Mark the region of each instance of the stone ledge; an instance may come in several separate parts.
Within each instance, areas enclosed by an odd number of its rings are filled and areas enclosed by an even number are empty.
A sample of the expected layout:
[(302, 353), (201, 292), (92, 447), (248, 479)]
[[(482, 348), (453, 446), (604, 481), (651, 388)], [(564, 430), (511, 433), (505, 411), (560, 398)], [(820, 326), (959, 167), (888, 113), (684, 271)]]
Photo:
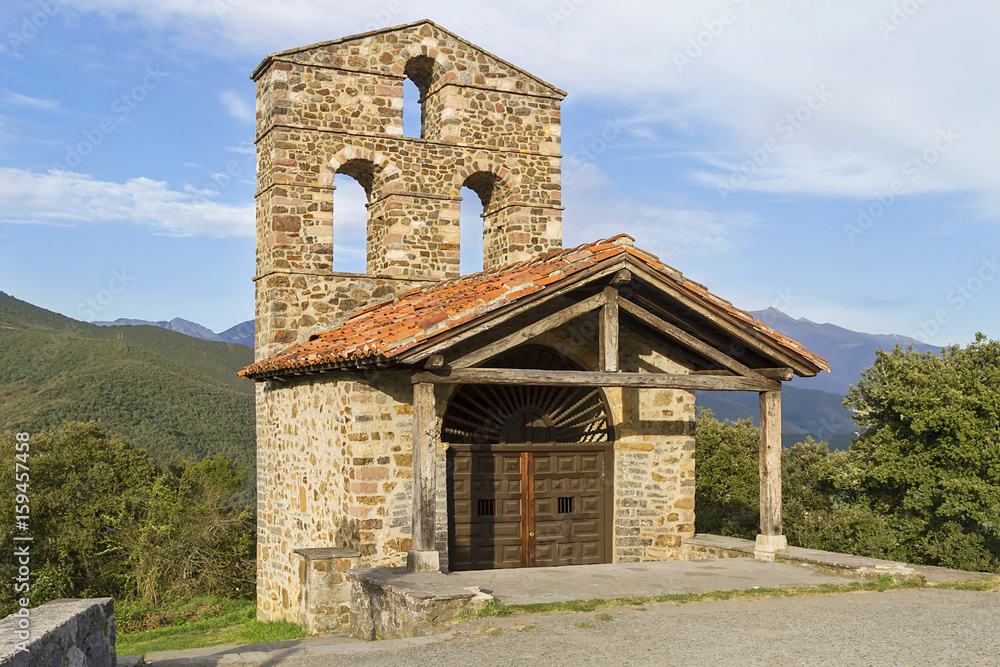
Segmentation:
[(350, 570), (346, 573), (351, 582), (350, 628), (352, 637), (370, 641), (376, 638), (391, 639), (428, 636), (453, 620), (464, 611), (476, 612), (493, 598), (477, 586), (465, 587), (450, 583), (445, 573), (412, 573), (403, 567)]
[(362, 555), (359, 551), (345, 548), (299, 548), (293, 550), (294, 553), (300, 555), (308, 561), (323, 560), (332, 560), (342, 558), (358, 558)]
[[(790, 546), (786, 550), (775, 554), (775, 561), (807, 567), (823, 572), (863, 580), (873, 580), (884, 575), (890, 575), (896, 583), (912, 581), (923, 583), (950, 583), (995, 577), (991, 574), (928, 566), (923, 566), (847, 554)], [(755, 541), (708, 534), (697, 534), (691, 538), (685, 539), (683, 547), (686, 553), (700, 551), (707, 554), (718, 554), (714, 557), (754, 557)]]
[[(109, 598), (63, 599), (52, 601), (27, 611), (30, 637), (22, 640), (17, 637), (24, 617), (14, 614), (0, 620), (0, 634), (9, 640), (0, 643), (0, 667), (48, 667), (52, 665), (83, 665), (100, 666), (116, 664), (113, 600)], [(18, 641), (26, 641), (28, 652), (18, 651)]]

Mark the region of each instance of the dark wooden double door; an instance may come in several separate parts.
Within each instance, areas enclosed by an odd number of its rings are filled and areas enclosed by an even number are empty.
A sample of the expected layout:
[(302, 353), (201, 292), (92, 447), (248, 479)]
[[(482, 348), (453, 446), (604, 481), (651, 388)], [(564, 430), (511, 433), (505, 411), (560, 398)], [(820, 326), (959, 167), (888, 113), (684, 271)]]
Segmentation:
[(531, 446), (522, 449), (454, 446), (449, 449), (449, 566), (451, 570), (466, 570), (604, 563), (609, 561), (610, 507), (610, 448), (605, 445), (566, 444), (547, 447)]

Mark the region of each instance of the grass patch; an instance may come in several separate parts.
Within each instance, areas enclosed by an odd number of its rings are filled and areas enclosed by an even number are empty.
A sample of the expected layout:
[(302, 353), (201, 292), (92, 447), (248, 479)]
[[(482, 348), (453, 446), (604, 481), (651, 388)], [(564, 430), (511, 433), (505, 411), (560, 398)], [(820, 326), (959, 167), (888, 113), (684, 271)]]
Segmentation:
[[(487, 602), (481, 610), (473, 616), (477, 618), (494, 617), (507, 617), (513, 614), (512, 608), (494, 599)], [(470, 614), (470, 618), (474, 615)]]
[(576, 624), (576, 627), (586, 629), (595, 627), (592, 623), (586, 622), (581, 622)]
[(517, 614), (552, 612), (591, 612), (601, 609), (626, 606), (641, 607), (651, 604), (678, 604), (722, 600), (776, 598), (858, 592), (862, 591), (879, 592), (891, 590), (919, 588), (924, 587), (922, 583), (914, 582), (894, 583), (890, 576), (882, 576), (873, 581), (859, 581), (843, 584), (824, 584), (806, 587), (788, 588), (759, 588), (701, 593), (693, 593), (601, 599), (580, 600), (576, 601), (510, 605), (506, 608), (511, 612)]
[(602, 622), (608, 622), (613, 620), (613, 615), (606, 613), (600, 613), (595, 616), (595, 619)]
[(940, 584), (933, 586), (933, 588), (968, 591), (989, 592), (1000, 592), (1000, 578), (994, 578), (952, 583), (950, 584)]
[(256, 603), (248, 600), (232, 600), (204, 597), (167, 610), (154, 610), (138, 605), (123, 604), (116, 612), (116, 653), (122, 656), (170, 650), (179, 650), (224, 645), (261, 643), (300, 638), (307, 636), (297, 625), (287, 622), (261, 622), (256, 620)]

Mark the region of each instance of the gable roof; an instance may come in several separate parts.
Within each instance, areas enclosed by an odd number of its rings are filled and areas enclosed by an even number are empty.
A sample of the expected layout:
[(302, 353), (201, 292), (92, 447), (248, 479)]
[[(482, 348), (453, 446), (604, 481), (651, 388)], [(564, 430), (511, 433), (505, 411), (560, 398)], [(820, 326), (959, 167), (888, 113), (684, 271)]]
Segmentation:
[(489, 51), (469, 41), (428, 19), (423, 19), (410, 23), (389, 27), (280, 51), (268, 54), (254, 70), (250, 78), (255, 81), (273, 60), (282, 56), (289, 56), (326, 47), (367, 39), (378, 35), (396, 32), (403, 32), (424, 25), (428, 25), (464, 45), (485, 55), (503, 65), (534, 81), (543, 87), (549, 89), (553, 94), (561, 99), (566, 97), (568, 93), (533, 74), (503, 59)]
[(260, 380), (276, 376), (314, 372), (335, 368), (370, 366), (396, 362), (423, 346), (444, 340), (459, 327), (509, 306), (529, 301), (533, 295), (540, 295), (586, 278), (601, 269), (617, 270), (623, 261), (652, 273), (711, 311), (714, 317), (722, 318), (800, 361), (803, 367), (830, 371), (827, 361), (707, 290), (705, 286), (688, 279), (653, 255), (633, 246), (633, 239), (625, 234), (566, 250), (551, 252), (523, 262), (411, 290), (389, 301), (359, 310), (334, 330), (318, 334), (279, 353), (248, 366), (239, 373), (242, 377)]

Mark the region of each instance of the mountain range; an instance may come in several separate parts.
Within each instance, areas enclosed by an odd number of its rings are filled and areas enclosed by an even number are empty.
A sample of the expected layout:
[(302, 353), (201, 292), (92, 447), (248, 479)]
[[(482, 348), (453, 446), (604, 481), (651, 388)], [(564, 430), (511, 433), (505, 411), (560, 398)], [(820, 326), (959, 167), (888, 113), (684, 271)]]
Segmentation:
[(159, 327), (141, 326), (103, 327), (75, 320), (35, 306), (0, 292), (0, 431), (9, 429), (34, 433), (70, 421), (97, 420), (147, 450), (161, 467), (180, 458), (197, 462), (207, 457), (226, 456), (251, 473), (243, 492), (251, 495), (255, 477), (254, 384), (238, 377), (235, 373), (253, 361), (253, 349), (244, 345), (204, 340)]
[[(46, 310), (0, 293), (0, 428), (41, 429), (71, 419), (100, 419), (150, 451), (163, 464), (174, 458), (198, 459), (223, 454), (252, 469), (255, 455), (253, 384), (237, 378), (235, 372), (252, 361), (254, 321), (245, 321), (217, 334), (200, 324), (179, 318), (167, 321), (120, 319), (110, 322), (83, 323)], [(793, 318), (772, 307), (751, 313), (758, 319), (829, 360), (832, 371), (812, 378), (796, 378), (783, 389), (783, 440), (788, 446), (809, 436), (839, 448), (849, 447), (857, 429), (843, 403), (845, 394), (875, 358), (877, 350), (910, 345), (921, 352), (938, 350), (908, 337), (857, 332), (831, 324)], [(698, 407), (710, 408), (719, 419), (758, 419), (758, 395), (745, 392), (698, 392)]]
[[(891, 350), (898, 345), (904, 348), (911, 346), (919, 352), (938, 352), (939, 348), (924, 344), (914, 339), (898, 335), (872, 334), (854, 331), (828, 323), (819, 324), (804, 318), (795, 319), (774, 307), (761, 311), (750, 311), (754, 317), (828, 360), (831, 370), (810, 378), (796, 377), (783, 388), (783, 410), (782, 431), (785, 444), (790, 445), (802, 440), (807, 436), (826, 441), (835, 449), (846, 449), (856, 435), (856, 427), (849, 412), (842, 403), (850, 387), (859, 381), (862, 371), (875, 361), (877, 349)], [(698, 406), (708, 408), (720, 419), (752, 419), (757, 423), (759, 415), (758, 395), (745, 392), (698, 392), (697, 399)]]
[(122, 318), (112, 321), (95, 321), (90, 324), (104, 327), (125, 326), (152, 326), (165, 329), (201, 339), (222, 342), (234, 343), (254, 347), (254, 321), (250, 320), (236, 325), (218, 334), (199, 324), (178, 317), (168, 321), (151, 321)]

